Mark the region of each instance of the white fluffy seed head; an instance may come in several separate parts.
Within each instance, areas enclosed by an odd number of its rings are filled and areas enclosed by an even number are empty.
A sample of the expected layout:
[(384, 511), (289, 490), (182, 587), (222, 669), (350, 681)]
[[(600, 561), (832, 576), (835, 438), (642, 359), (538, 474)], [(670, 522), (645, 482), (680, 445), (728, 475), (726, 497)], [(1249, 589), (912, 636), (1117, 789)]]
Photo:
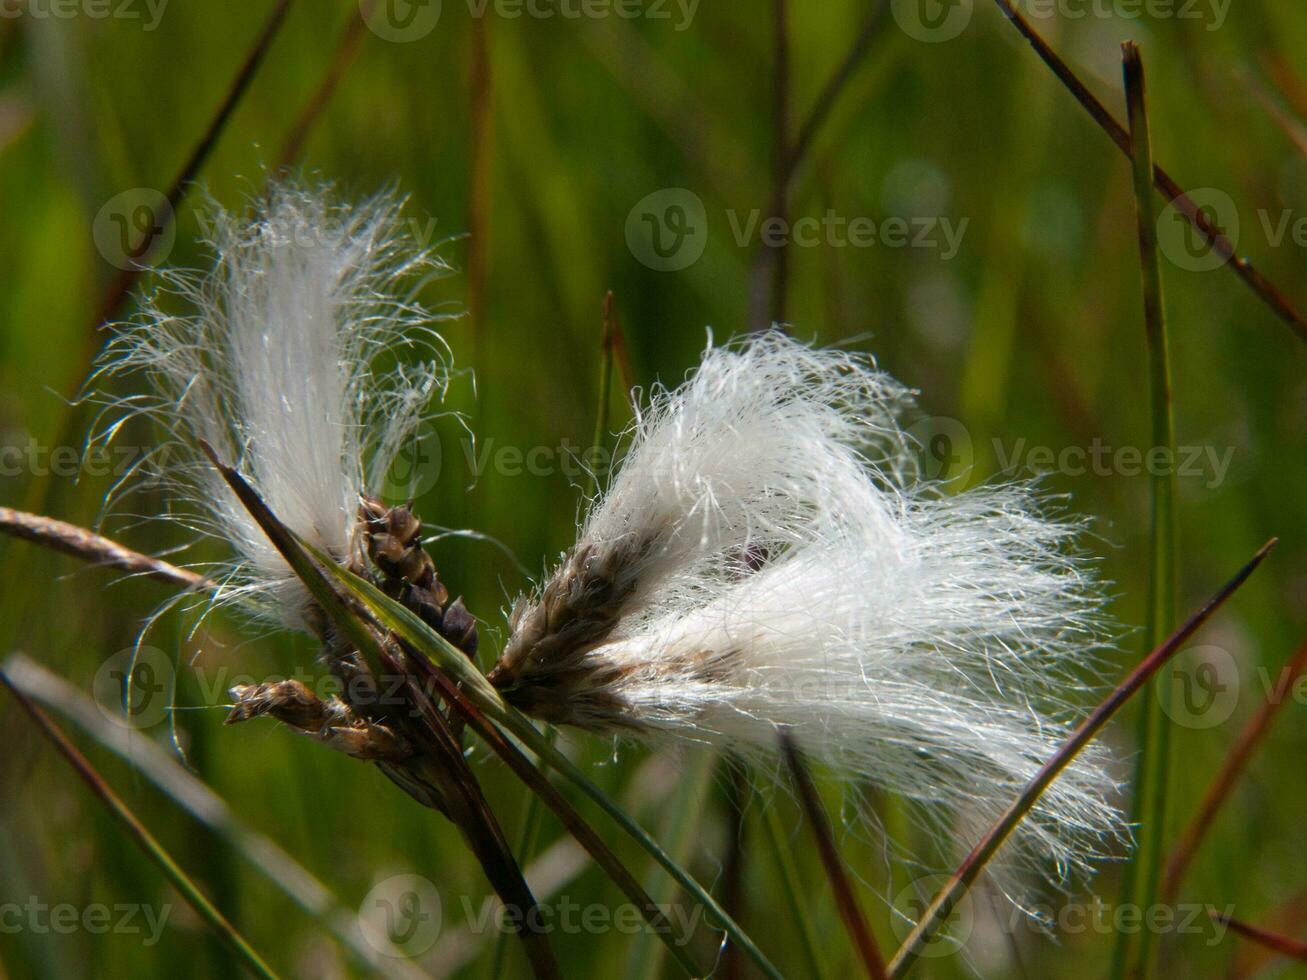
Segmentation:
[[(129, 418), (148, 415), (168, 434), (146, 463), (145, 475), (163, 480), (177, 514), (203, 533), (229, 541), (237, 557), (224, 571), (219, 599), (236, 601), (285, 625), (301, 627), (309, 596), (208, 461), (197, 452), (202, 439), (240, 470), (284, 523), (314, 544), (345, 561), (357, 547), (355, 516), (361, 491), (381, 492), (387, 470), (449, 381), (448, 360), (432, 314), (410, 297), (423, 280), (446, 271), (441, 260), (415, 246), (400, 230), (401, 201), (389, 193), (350, 207), (333, 201), (330, 189), (273, 183), (244, 216), (216, 210), (210, 245), (215, 259), (210, 270), (166, 272), (134, 322), (122, 325), (99, 361), (92, 397), (105, 405), (91, 439), (111, 440)], [(121, 397), (104, 392), (112, 379), (129, 374), (140, 393)], [(393, 355), (406, 347), (418, 351), (403, 365)]]
[[(593, 502), (574, 548), (537, 594), (514, 609), (511, 636), (492, 678), (511, 701), (546, 718), (598, 730), (692, 739), (750, 754), (775, 750), (778, 728), (789, 728), (808, 756), (852, 780), (868, 780), (930, 809), (986, 820), (998, 815), (1071, 731), (1084, 690), (1082, 667), (1103, 639), (1099, 592), (1073, 551), (1077, 527), (1050, 519), (1028, 485), (985, 487), (955, 496), (915, 476), (915, 449), (897, 421), (910, 393), (856, 354), (812, 348), (772, 332), (745, 343), (709, 348), (695, 374), (676, 391), (657, 390), (635, 423), (631, 448), (607, 492)], [(1044, 796), (1019, 833), (1017, 858), (1051, 859), (1061, 872), (1082, 868), (1123, 831), (1108, 759), (1096, 748), (1081, 756)]]

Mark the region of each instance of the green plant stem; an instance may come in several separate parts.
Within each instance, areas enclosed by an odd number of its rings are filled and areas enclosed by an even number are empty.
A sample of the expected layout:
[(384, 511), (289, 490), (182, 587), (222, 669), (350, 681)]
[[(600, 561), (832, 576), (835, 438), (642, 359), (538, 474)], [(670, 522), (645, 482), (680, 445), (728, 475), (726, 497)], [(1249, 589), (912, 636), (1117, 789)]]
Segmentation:
[[(530, 860), (536, 847), (542, 820), (542, 804), (538, 795), (529, 793), (527, 799), (521, 831), (516, 850), (517, 859), (524, 868)], [(498, 980), (502, 973), (506, 960), (507, 944), (507, 934), (500, 933), (495, 943), (489, 974), (490, 980)], [(547, 731), (545, 736), (552, 744), (557, 732), (552, 728)]]
[(790, 916), (798, 934), (805, 961), (806, 975), (816, 980), (825, 980), (826, 974), (818, 947), (797, 867), (793, 857), (792, 842), (788, 840), (775, 804), (762, 807), (763, 815), (762, 820), (772, 855), (776, 862), (781, 879), (783, 892), (789, 908)]
[[(701, 750), (694, 758), (687, 760), (672, 798), (668, 801), (664, 818), (659, 827), (660, 837), (666, 841), (669, 851), (680, 864), (688, 864), (701, 833), (701, 819), (702, 802), (710, 787), (716, 761), (712, 753)], [(647, 937), (638, 936), (631, 946), (626, 975), (644, 980), (658, 980), (663, 976), (664, 948)], [(645, 880), (646, 889), (658, 900), (669, 903), (676, 899), (675, 886), (665, 876), (657, 875), (658, 881)]]
[[(613, 293), (610, 289), (605, 296), (603, 308), (600, 366), (595, 429), (591, 445), (595, 448), (595, 466), (593, 474), (593, 492), (598, 495), (602, 490), (608, 465), (608, 457), (611, 379), (613, 367), (616, 325)], [(517, 852), (519, 861), (524, 865), (529, 860), (535, 845), (541, 821), (542, 804), (539, 795), (532, 793), (528, 795)], [(490, 980), (498, 980), (502, 973), (507, 945), (505, 936), (501, 935), (496, 942), (489, 974)], [(555, 738), (555, 730), (550, 728), (545, 735), (552, 745)]]
[(614, 294), (610, 289), (604, 299), (603, 314), (602, 343), (595, 430), (592, 442), (595, 452), (594, 491), (597, 495), (602, 491), (611, 463), (608, 455), (610, 447), (610, 393), (616, 343), (617, 326)]
[[(1123, 44), (1124, 75), (1132, 149), (1133, 185), (1136, 202), (1148, 359), (1152, 448), (1176, 456), (1171, 379), (1160, 259), (1157, 242), (1157, 217), (1154, 206), (1152, 149), (1147, 109), (1144, 68), (1137, 44)], [(1140, 828), (1138, 848), (1127, 874), (1122, 907), (1151, 908), (1158, 898), (1167, 826), (1172, 731), (1167, 710), (1171, 685), (1165, 672), (1155, 681), (1141, 713), (1133, 817)], [(1176, 617), (1176, 550), (1174, 469), (1162, 467), (1151, 477), (1150, 562), (1145, 644), (1152, 648), (1172, 628)], [(1113, 964), (1113, 976), (1148, 977), (1151, 973), (1154, 936), (1150, 930), (1119, 934)]]
[(277, 975), (186, 874), (84, 756), (68, 739), (48, 715), (13, 684), (4, 672), (0, 670), (0, 680), (58, 752), (65, 758), (118, 823), (145, 853), (214, 933), (253, 974), (266, 980), (276, 980)]
[(817, 843), (819, 852), (842, 919), (852, 943), (859, 955), (870, 980), (885, 980), (885, 964), (868, 923), (859, 907), (855, 889), (840, 856), (831, 831), (829, 820), (821, 803), (819, 795), (790, 732), (782, 728), (779, 734), (781, 751), (792, 778), (798, 798)]

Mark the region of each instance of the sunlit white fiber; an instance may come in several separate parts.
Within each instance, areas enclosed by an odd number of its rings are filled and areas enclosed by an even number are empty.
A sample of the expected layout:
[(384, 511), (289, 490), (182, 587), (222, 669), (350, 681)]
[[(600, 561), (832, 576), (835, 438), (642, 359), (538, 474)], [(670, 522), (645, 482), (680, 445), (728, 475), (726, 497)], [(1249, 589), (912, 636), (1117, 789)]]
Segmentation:
[[(115, 375), (136, 374), (135, 388), (149, 394), (117, 398), (97, 394), (107, 405), (95, 437), (109, 440), (130, 417), (148, 415), (171, 434), (146, 467), (169, 490), (169, 503), (204, 533), (230, 541), (238, 558), (225, 572), (219, 600), (238, 600), (289, 625), (299, 625), (309, 597), (278, 553), (197, 447), (203, 439), (239, 468), (280, 519), (299, 534), (344, 561), (353, 551), (359, 493), (380, 490), (388, 468), (448, 381), (445, 350), (432, 325), (436, 318), (410, 297), (424, 278), (444, 271), (442, 263), (401, 234), (399, 199), (385, 194), (361, 205), (335, 204), (328, 190), (274, 183), (244, 216), (218, 211), (212, 226), (213, 267), (203, 271), (168, 272), (135, 321), (123, 326), (107, 348), (93, 382), (103, 392)], [(393, 355), (405, 347), (419, 350), (401, 367)]]
[[(813, 348), (772, 332), (749, 341), (707, 350), (694, 376), (676, 390), (657, 389), (634, 425), (631, 448), (606, 493), (593, 500), (575, 546), (534, 596), (514, 609), (511, 636), (492, 678), (510, 700), (545, 718), (602, 731), (700, 740), (748, 754), (775, 751), (778, 727), (789, 728), (806, 754), (852, 780), (864, 780), (970, 822), (995, 818), (1068, 735), (1083, 697), (1083, 667), (1102, 640), (1099, 593), (1073, 552), (1077, 527), (1048, 518), (1028, 485), (984, 487), (955, 495), (914, 475), (915, 448), (897, 420), (911, 400), (903, 386), (856, 354)], [(1052, 860), (1060, 872), (1081, 867), (1123, 832), (1107, 758), (1092, 748), (1051, 787), (1019, 831), (1017, 857)]]

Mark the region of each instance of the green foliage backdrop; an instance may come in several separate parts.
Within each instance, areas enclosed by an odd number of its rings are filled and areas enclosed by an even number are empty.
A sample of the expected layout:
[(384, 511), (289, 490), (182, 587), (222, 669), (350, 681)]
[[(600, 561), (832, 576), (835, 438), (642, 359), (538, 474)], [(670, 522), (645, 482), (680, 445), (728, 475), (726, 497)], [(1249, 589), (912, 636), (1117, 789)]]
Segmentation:
[[(636, 383), (679, 380), (706, 342), (757, 326), (771, 305), (761, 226), (774, 209), (775, 4), (487, 4), (445, 0), (437, 22), (414, 40), (389, 40), (377, 9), (308, 133), (295, 167), (357, 197), (394, 184), (409, 198), (406, 212), (462, 274), (429, 285), (424, 301), (474, 309), (443, 331), (460, 368), (448, 400), (478, 437), (474, 450), (453, 418), (439, 420), (420, 460), (419, 510), (429, 522), (497, 539), (446, 538), (432, 549), (443, 579), (467, 596), (492, 647), (508, 601), (570, 540), (586, 480), (569, 461), (594, 432), (603, 295), (613, 289)], [(786, 212), (791, 225), (784, 315), (797, 335), (872, 351), (887, 370), (922, 391), (919, 435), (961, 484), (1034, 471), (1094, 522), (1115, 614), (1126, 627), (1144, 621), (1148, 547), (1148, 395), (1138, 251), (1128, 162), (987, 0), (976, 0), (958, 36), (929, 42), (910, 35), (913, 4), (885, 4), (869, 43), (795, 174)], [(103, 336), (94, 321), (116, 271), (95, 243), (107, 202), (136, 187), (165, 191), (200, 138), (272, 7), (268, 3), (6, 3), (0, 26), (0, 412), (0, 503), (90, 525), (113, 475), (71, 476), (90, 415), (69, 405)], [(1307, 627), (1307, 387), (1303, 342), (1227, 269), (1200, 271), (1177, 225), (1164, 264), (1172, 344), (1178, 459), (1180, 609), (1190, 609), (1274, 533), (1281, 548), (1180, 661), (1174, 691), (1197, 699), (1175, 728), (1173, 841), (1241, 727), (1258, 708)], [(1122, 120), (1119, 41), (1138, 39), (1148, 66), (1155, 157), (1225, 223), (1238, 217), (1238, 247), (1295, 301), (1307, 306), (1307, 8), (1267, 1), (1136, 4), (1063, 0), (1027, 6), (1038, 29)], [(176, 713), (131, 738), (181, 745), (191, 771), (325, 883), (351, 917), (375, 885), (401, 873), (426, 877), (442, 895), (441, 936), (411, 962), (435, 975), (488, 976), (497, 933), (466, 931), (488, 891), (453, 829), (366, 767), (264, 724), (223, 729), (222, 683), (312, 667), (312, 644), (217, 616), (192, 635), (185, 617), (166, 615), (146, 639), (177, 662)], [(24, 908), (0, 924), (0, 976), (231, 976), (236, 967), (5, 696), (0, 704), (0, 908)], [(573, 738), (565, 744), (704, 880), (729, 889), (741, 921), (789, 976), (807, 973), (756, 797), (748, 792), (737, 872), (729, 787), (709, 759)], [(1301, 936), (1307, 880), (1299, 773), (1307, 716), (1300, 685), (1222, 812), (1178, 899)], [(24, 652), (89, 694), (103, 662), (128, 646), (168, 591), (0, 539), (0, 652)], [(201, 264), (205, 192), (229, 208), (256, 192), (331, 65), (356, 5), (299, 0), (179, 210), (168, 265)], [(274, 967), (291, 977), (366, 974), (325, 928), (131, 766), (70, 726), (93, 762)], [(922, 961), (920, 976), (1103, 976), (1112, 953), (1119, 871), (1109, 865), (1054, 924), (1051, 942), (980, 894), (970, 914), (968, 950)], [(790, 140), (853, 43), (875, 3), (788, 4)], [(676, 976), (648, 936), (581, 925), (554, 938), (568, 976)], [(857, 968), (796, 806), (777, 798), (830, 977)], [(1159, 929), (1163, 955), (1177, 976), (1216, 976), (1265, 966), (1232, 934), (1219, 941), (1204, 913), (1191, 930)], [(163, 933), (34, 927), (29, 905), (138, 903), (171, 910)], [(886, 905), (914, 875), (887, 872), (872, 834), (841, 839), (882, 947), (898, 935)], [(569, 903), (612, 911), (622, 896), (565, 844), (546, 817), (538, 845)], [(695, 258), (674, 272), (652, 268), (649, 214), (668, 237), (688, 201)], [(496, 761), (477, 753), (477, 770), (513, 839), (522, 823), (526, 795)], [(105, 528), (140, 551), (160, 552), (184, 539), (119, 518)], [(1142, 653), (1128, 633), (1110, 659), (1119, 674)], [(1127, 716), (1107, 736), (1128, 759), (1135, 733)], [(643, 856), (615, 839), (621, 855), (657, 883)], [(617, 384), (611, 402), (615, 426), (631, 415)], [(855, 241), (851, 222), (871, 220), (876, 242)], [(966, 827), (945, 851), (956, 859), (976, 833)], [(165, 504), (147, 493), (126, 509), (146, 513)], [(893, 801), (873, 800), (892, 827), (901, 819)], [(511, 947), (504, 975), (526, 971)]]

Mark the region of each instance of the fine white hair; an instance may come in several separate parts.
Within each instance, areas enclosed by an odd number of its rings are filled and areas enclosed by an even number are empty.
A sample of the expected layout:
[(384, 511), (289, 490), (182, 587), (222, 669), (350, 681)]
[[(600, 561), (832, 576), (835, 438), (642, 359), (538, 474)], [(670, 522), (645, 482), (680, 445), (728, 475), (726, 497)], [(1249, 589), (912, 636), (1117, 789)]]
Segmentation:
[[(911, 403), (910, 391), (858, 354), (810, 347), (774, 331), (739, 343), (708, 347), (696, 372), (674, 391), (657, 387), (633, 426), (629, 451), (606, 492), (592, 501), (575, 545), (535, 594), (515, 606), (505, 652), (491, 677), (510, 700), (544, 718), (601, 731), (699, 740), (751, 756), (775, 751), (778, 729), (788, 729), (807, 756), (852, 781), (867, 780), (927, 809), (971, 822), (996, 818), (1071, 732), (1085, 688), (1083, 667), (1104, 640), (1100, 592), (1075, 550), (1078, 525), (1054, 520), (1028, 484), (983, 487), (958, 494), (917, 476), (916, 450), (898, 420)], [(1109, 758), (1092, 746), (1047, 790), (1017, 834), (1016, 862), (1053, 861), (1058, 877), (1103, 854), (1111, 839), (1126, 836)]]
[[(389, 468), (449, 381), (447, 350), (434, 327), (437, 317), (411, 298), (423, 280), (446, 271), (440, 259), (414, 245), (399, 224), (402, 201), (389, 192), (350, 207), (333, 201), (330, 189), (274, 181), (252, 205), (253, 215), (216, 211), (211, 230), (212, 268), (201, 271), (168, 271), (133, 322), (119, 326), (90, 382), (104, 408), (91, 439), (111, 440), (130, 418), (148, 415), (169, 435), (147, 460), (144, 472), (164, 482), (175, 513), (204, 534), (229, 541), (237, 557), (215, 576), (221, 583), (218, 601), (235, 601), (282, 624), (301, 628), (309, 600), (307, 592), (198, 447), (202, 439), (241, 471), (278, 517), (294, 531), (343, 562), (354, 552), (360, 492), (380, 492)], [(118, 375), (135, 375), (142, 394), (118, 397), (107, 391)], [(404, 347), (417, 349), (405, 362), (394, 355)]]

